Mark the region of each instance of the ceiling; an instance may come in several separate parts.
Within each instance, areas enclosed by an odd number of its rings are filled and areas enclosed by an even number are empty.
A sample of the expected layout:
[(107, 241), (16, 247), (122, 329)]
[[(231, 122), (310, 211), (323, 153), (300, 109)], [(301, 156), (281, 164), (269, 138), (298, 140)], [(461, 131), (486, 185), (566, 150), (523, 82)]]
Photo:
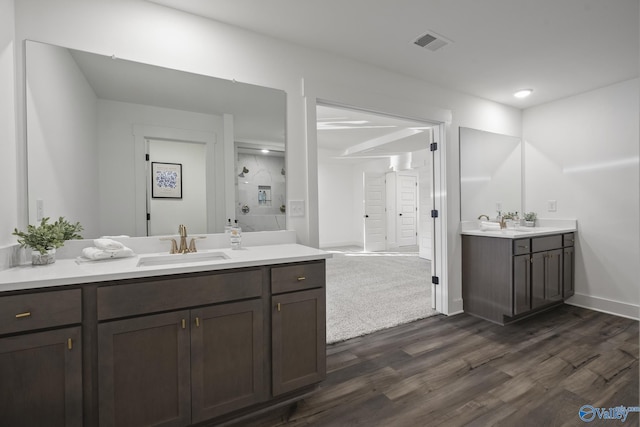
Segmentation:
[(321, 157), (354, 161), (360, 161), (374, 158), (387, 158), (421, 150), (426, 150), (430, 141), (430, 129), (434, 124), (417, 122), (400, 118), (387, 116), (356, 110), (324, 105), (318, 105), (316, 110), (317, 116), (317, 141)]
[[(519, 108), (526, 108), (637, 77), (640, 61), (639, 0), (404, 0), (331, 0), (313, 1), (291, 0), (245, 0), (241, 1), (207, 0), (150, 0), (156, 3), (182, 10), (283, 40), (350, 58), (444, 87)], [(412, 41), (430, 30), (452, 42), (438, 50), (432, 51), (415, 45)], [(534, 88), (533, 95), (524, 99), (515, 99), (512, 93), (521, 88)]]

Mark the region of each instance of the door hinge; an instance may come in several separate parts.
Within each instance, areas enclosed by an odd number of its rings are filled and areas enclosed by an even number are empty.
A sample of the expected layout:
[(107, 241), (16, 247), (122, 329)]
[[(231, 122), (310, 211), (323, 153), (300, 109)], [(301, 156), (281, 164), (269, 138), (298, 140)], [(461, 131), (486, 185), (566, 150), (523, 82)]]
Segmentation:
[(437, 276), (432, 276), (431, 281), (432, 279), (432, 284), (439, 285), (439, 277)]
[(430, 150), (431, 152), (436, 151), (437, 151), (438, 147), (438, 143), (436, 142), (434, 142), (430, 144)]
[(149, 222), (150, 218), (150, 213), (147, 213), (146, 216), (146, 218)]
[(145, 154), (145, 160), (148, 161), (150, 160), (150, 158), (149, 154)]
[(438, 218), (438, 210), (431, 210), (431, 217), (434, 218)]

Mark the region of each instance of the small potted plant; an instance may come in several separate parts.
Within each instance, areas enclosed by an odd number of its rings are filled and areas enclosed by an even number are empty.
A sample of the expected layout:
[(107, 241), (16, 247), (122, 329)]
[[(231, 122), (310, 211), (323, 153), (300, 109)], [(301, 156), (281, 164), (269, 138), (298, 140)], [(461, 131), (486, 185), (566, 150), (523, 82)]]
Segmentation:
[(44, 265), (54, 263), (56, 248), (63, 247), (65, 240), (78, 239), (83, 239), (79, 232), (83, 230), (79, 222), (73, 224), (61, 217), (57, 221), (52, 224), (48, 222), (50, 218), (43, 218), (38, 226), (28, 225), (27, 231), (20, 231), (15, 227), (13, 234), (18, 237), (18, 242), (21, 247), (30, 247), (32, 250), (32, 265)]
[(535, 222), (537, 218), (537, 214), (534, 212), (529, 212), (524, 214), (524, 225), (528, 227), (533, 227), (535, 226)]

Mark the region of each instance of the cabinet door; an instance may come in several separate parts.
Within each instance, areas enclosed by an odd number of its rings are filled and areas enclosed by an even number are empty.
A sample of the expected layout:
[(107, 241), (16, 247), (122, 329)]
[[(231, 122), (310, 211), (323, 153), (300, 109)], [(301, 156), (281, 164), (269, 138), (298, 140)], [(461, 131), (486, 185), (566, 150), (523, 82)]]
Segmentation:
[(185, 426), (190, 424), (190, 403), (189, 374), (190, 368), (189, 315), (189, 311), (180, 311), (98, 324), (99, 365), (99, 410), (100, 426)]
[(326, 332), (325, 309), (325, 288), (318, 289), (278, 295), (272, 297), (272, 391), (275, 396), (321, 381), (326, 376)]
[(33, 333), (0, 339), (0, 425), (13, 426), (45, 427), (64, 426), (82, 426), (82, 364), (81, 327), (74, 327), (38, 333)]
[(531, 277), (530, 272), (531, 258), (529, 254), (525, 255), (515, 256), (513, 259), (513, 276), (514, 316), (531, 310)]
[(562, 257), (562, 249), (556, 249), (558, 250), (553, 250), (546, 253), (545, 268), (545, 302), (556, 302), (563, 299), (562, 282), (563, 284), (562, 270), (563, 266)]
[(545, 274), (546, 252), (539, 252), (531, 255), (531, 308), (534, 309), (545, 305)]
[(251, 300), (191, 310), (191, 335), (192, 397), (192, 415), (194, 423), (213, 418), (220, 415), (261, 401), (266, 399), (266, 389), (263, 378), (264, 369), (263, 312), (261, 300)]
[(562, 249), (532, 254), (532, 269), (531, 276), (532, 298), (532, 308), (537, 308), (555, 302), (562, 300)]
[(575, 268), (575, 252), (574, 247), (565, 247), (563, 255), (563, 297), (567, 298), (574, 295), (574, 288), (575, 278), (574, 274)]

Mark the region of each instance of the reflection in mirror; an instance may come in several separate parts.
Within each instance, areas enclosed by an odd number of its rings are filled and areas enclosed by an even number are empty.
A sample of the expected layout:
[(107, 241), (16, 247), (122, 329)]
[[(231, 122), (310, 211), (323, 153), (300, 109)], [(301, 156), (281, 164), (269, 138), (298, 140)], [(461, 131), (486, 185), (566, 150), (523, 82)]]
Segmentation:
[[(240, 216), (236, 213), (238, 177), (231, 159), (239, 156), (235, 145), (242, 143), (253, 149), (277, 150), (280, 154), (277, 180), (267, 181), (260, 176), (255, 178), (255, 186), (270, 186), (270, 203), (278, 208), (285, 203), (284, 164), (286, 95), (283, 91), (183, 72), (31, 41), (26, 42), (26, 99), (29, 223), (35, 223), (41, 216), (62, 217), (83, 223), (85, 238), (122, 234), (134, 236), (176, 234), (179, 224), (185, 224), (190, 234), (222, 232), (229, 217)], [(181, 189), (165, 188), (158, 192), (166, 197), (152, 197), (159, 184), (152, 172), (152, 164), (179, 164)], [(248, 230), (285, 229), (284, 215), (269, 221), (255, 221), (247, 225)], [(256, 213), (273, 214), (255, 194), (246, 203), (257, 202)], [(257, 172), (264, 166), (273, 177), (276, 166), (260, 165), (253, 169)]]
[(236, 166), (237, 174), (236, 217), (240, 226), (244, 231), (271, 230), (278, 230), (283, 229), (285, 214), (285, 179), (286, 173), (284, 159), (284, 151), (276, 146), (268, 147), (245, 143), (236, 143)]
[(460, 171), (461, 193), (461, 221), (467, 221), (476, 220), (479, 215), (485, 214), (492, 218), (496, 217), (498, 211), (507, 212), (522, 212), (521, 170), (522, 160), (520, 138), (467, 128), (460, 127)]

